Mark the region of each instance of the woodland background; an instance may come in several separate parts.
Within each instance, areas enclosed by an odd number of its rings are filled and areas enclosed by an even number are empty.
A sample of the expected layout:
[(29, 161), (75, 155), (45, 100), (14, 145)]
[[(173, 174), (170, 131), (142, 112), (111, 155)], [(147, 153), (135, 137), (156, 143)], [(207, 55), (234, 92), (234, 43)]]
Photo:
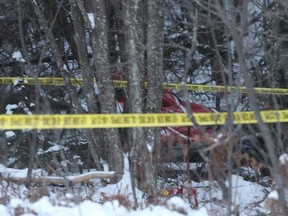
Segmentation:
[[(255, 135), (258, 131), (263, 137), (263, 147), (267, 161), (272, 168), (271, 174), (279, 192), (282, 211), (287, 213), (286, 199), (283, 190), (287, 180), (278, 162), (279, 154), (285, 152), (286, 124), (263, 124), (259, 114), (259, 110), (270, 110), (287, 109), (287, 96), (267, 95), (256, 95), (252, 87), (284, 88), (288, 87), (288, 3), (284, 0), (107, 0), (18, 0), (14, 1), (2, 0), (0, 4), (0, 76), (7, 77), (49, 77), (61, 77), (65, 79), (65, 86), (42, 86), (38, 84), (31, 86), (16, 83), (12, 85), (1, 85), (0, 106), (1, 113), (27, 114), (54, 113), (70, 114), (75, 113), (115, 113), (115, 99), (125, 98), (124, 112), (133, 113), (160, 113), (163, 82), (182, 82), (196, 84), (246, 86), (248, 94), (242, 94), (238, 91), (231, 93), (205, 93), (183, 90), (174, 92), (185, 100), (200, 103), (216, 110), (229, 112), (248, 110), (254, 110), (259, 123), (255, 125), (242, 126), (230, 124), (224, 125), (222, 129), (229, 134)], [(85, 169), (95, 168), (103, 171), (103, 161), (108, 162), (110, 170), (116, 171), (117, 175), (112, 181), (117, 183), (122, 177), (124, 164), (123, 153), (129, 154), (131, 173), (135, 178), (135, 185), (145, 189), (152, 198), (157, 195), (156, 178), (158, 169), (160, 150), (160, 128), (131, 128), (127, 130), (120, 129), (50, 130), (1, 131), (0, 162), (7, 167), (20, 168), (28, 167), (28, 179), (33, 168), (40, 167), (53, 173), (80, 173)], [(115, 89), (112, 84), (115, 74), (128, 81), (128, 87), (124, 89)], [(84, 85), (75, 87), (71, 83), (70, 78), (83, 78)], [(141, 164), (146, 164), (141, 179), (137, 178)], [(20, 50), (22, 58), (15, 58)], [(97, 86), (94, 85), (93, 79), (97, 79)], [(144, 79), (148, 84), (145, 90)]]

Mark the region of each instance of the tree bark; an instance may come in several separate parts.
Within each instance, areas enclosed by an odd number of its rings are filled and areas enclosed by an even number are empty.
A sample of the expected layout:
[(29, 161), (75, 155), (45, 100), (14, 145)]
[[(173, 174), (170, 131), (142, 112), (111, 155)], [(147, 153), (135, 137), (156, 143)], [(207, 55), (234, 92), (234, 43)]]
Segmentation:
[[(126, 40), (125, 41), (127, 57), (128, 75), (128, 85), (129, 107), (129, 112), (134, 113), (143, 113), (143, 101), (141, 93), (144, 89), (141, 89), (141, 82), (143, 82), (140, 77), (143, 75), (144, 59), (144, 51), (141, 49), (143, 45), (143, 34), (142, 21), (140, 17), (140, 10), (141, 6), (139, 1), (128, 0), (124, 0), (123, 4), (125, 31)], [(143, 190), (145, 190), (145, 179), (143, 179), (143, 172), (142, 168), (145, 169), (144, 164), (146, 165), (149, 161), (144, 161), (143, 154), (143, 147), (145, 147), (144, 134), (144, 129), (142, 128), (137, 127), (129, 129), (129, 136), (130, 140), (128, 142), (130, 143), (131, 149), (129, 154), (131, 178), (132, 183), (134, 200), (136, 205), (137, 201), (134, 185)]]
[[(114, 88), (112, 82), (111, 72), (109, 69), (108, 32), (108, 26), (107, 9), (106, 0), (96, 0), (92, 2), (95, 24), (96, 24), (94, 29), (92, 29), (91, 39), (92, 43), (93, 53), (94, 62), (96, 70), (96, 79), (99, 86), (100, 94), (100, 105), (102, 113), (115, 113), (115, 95)], [(112, 179), (112, 183), (121, 180), (123, 174), (124, 166), (124, 159), (119, 135), (117, 129), (111, 128), (113, 129), (103, 129), (103, 134), (105, 146), (108, 149), (107, 156), (109, 163), (109, 169), (116, 172), (115, 178)]]
[[(74, 39), (76, 44), (80, 68), (82, 73), (83, 83), (83, 89), (85, 97), (88, 110), (87, 109), (88, 113), (98, 113), (100, 112), (99, 108), (97, 104), (97, 97), (96, 92), (94, 86), (93, 75), (93, 71), (92, 67), (89, 62), (88, 54), (87, 49), (87, 44), (85, 36), (84, 24), (84, 20), (78, 7), (75, 0), (70, 0), (71, 7), (73, 19), (73, 25), (75, 33)], [(104, 170), (100, 162), (101, 144), (102, 143), (101, 136), (101, 130), (90, 129), (85, 132), (88, 139), (88, 144), (91, 154), (96, 165), (97, 170)]]
[[(148, 15), (147, 26), (147, 67), (148, 71), (147, 82), (147, 92), (145, 112), (150, 113), (160, 113), (162, 104), (162, 95), (164, 78), (163, 73), (163, 46), (164, 41), (163, 32), (163, 12), (161, 9), (163, 4), (162, 0), (151, 0), (147, 2)], [(145, 171), (146, 181), (148, 185), (151, 185), (151, 190), (150, 192), (152, 197), (155, 197), (157, 193), (157, 185), (156, 181), (157, 173), (157, 169), (159, 161), (160, 151), (160, 133), (161, 129), (153, 127), (154, 128), (147, 128), (145, 132), (145, 136), (146, 146), (151, 146), (151, 151), (147, 151), (147, 158), (149, 155), (149, 165)]]
[[(145, 112), (153, 113), (160, 112), (161, 108), (163, 83), (163, 51), (162, 47), (163, 41), (163, 17), (161, 17), (161, 0), (153, 1), (141, 1), (123, 0), (124, 21), (126, 30), (125, 35), (126, 52), (128, 61), (128, 81), (129, 111), (132, 113), (143, 113), (144, 109), (144, 94), (146, 98)], [(156, 197), (157, 191), (156, 176), (159, 153), (160, 137), (160, 128), (151, 128), (147, 129), (141, 128), (130, 128), (131, 141), (130, 164), (133, 178), (132, 181), (137, 187), (146, 192), (151, 202)], [(144, 86), (146, 79), (148, 82), (147, 91), (145, 91)], [(144, 68), (147, 68), (147, 75), (145, 72)], [(150, 151), (150, 146), (153, 151)]]

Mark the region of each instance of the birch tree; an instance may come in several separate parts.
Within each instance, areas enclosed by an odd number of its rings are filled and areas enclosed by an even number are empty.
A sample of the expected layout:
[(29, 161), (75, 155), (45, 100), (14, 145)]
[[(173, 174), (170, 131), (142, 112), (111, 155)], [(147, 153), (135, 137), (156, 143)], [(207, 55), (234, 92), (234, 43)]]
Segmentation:
[[(163, 61), (164, 25), (164, 21), (163, 0), (156, 0), (154, 1), (147, 1), (147, 12), (148, 16), (147, 23), (147, 71), (147, 94), (145, 108), (145, 112), (150, 113), (161, 113), (162, 97), (162, 93), (164, 80), (163, 67)], [(151, 164), (146, 172), (146, 174), (148, 181), (153, 187), (152, 195), (156, 197), (157, 191), (157, 185), (156, 181), (158, 172), (158, 167), (160, 160), (160, 128), (148, 128), (145, 132), (145, 136), (146, 144), (151, 150), (147, 152), (149, 155), (149, 163)]]
[[(128, 70), (128, 100), (129, 104), (128, 110), (132, 113), (140, 113), (147, 112), (151, 113), (160, 112), (161, 107), (163, 82), (163, 50), (162, 46), (163, 42), (163, 15), (161, 11), (163, 1), (143, 1), (123, 0), (123, 8), (125, 29), (125, 39)], [(133, 177), (132, 181), (140, 188), (148, 194), (149, 198), (154, 199), (157, 193), (156, 177), (159, 153), (160, 137), (160, 129), (151, 128), (146, 130), (142, 128), (133, 128), (129, 130), (130, 138), (129, 142), (131, 147), (130, 156), (130, 160), (131, 170)], [(145, 81), (148, 81), (147, 86), (147, 96), (144, 87)], [(147, 73), (144, 69), (147, 68)], [(151, 147), (152, 151), (149, 150)]]

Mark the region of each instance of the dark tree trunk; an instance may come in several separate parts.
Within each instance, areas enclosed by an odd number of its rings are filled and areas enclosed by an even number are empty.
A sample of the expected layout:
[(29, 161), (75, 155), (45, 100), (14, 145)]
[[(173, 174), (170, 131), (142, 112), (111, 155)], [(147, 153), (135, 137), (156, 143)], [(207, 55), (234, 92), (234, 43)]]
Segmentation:
[[(93, 54), (94, 62), (96, 70), (96, 75), (97, 83), (99, 86), (100, 95), (99, 93), (100, 101), (101, 113), (115, 113), (115, 95), (114, 88), (112, 83), (112, 79), (111, 72), (109, 68), (108, 33), (108, 24), (107, 9), (106, 0), (97, 0), (92, 3), (94, 18), (96, 25), (94, 29), (92, 29), (91, 40), (92, 40)], [(111, 128), (113, 129), (103, 129), (104, 144), (107, 149), (107, 158), (109, 162), (109, 169), (116, 172), (115, 179), (114, 177), (113, 182), (121, 180), (123, 174), (124, 168), (124, 161), (119, 134), (117, 129)]]

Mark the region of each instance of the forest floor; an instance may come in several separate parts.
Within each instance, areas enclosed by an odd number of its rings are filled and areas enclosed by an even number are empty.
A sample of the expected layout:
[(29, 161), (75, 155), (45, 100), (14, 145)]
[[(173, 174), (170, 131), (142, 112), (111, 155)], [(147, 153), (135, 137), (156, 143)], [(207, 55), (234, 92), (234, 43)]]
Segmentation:
[[(23, 215), (27, 216), (38, 215), (53, 216), (60, 215), (87, 216), (91, 215), (104, 216), (112, 215), (121, 216), (146, 216), (151, 215), (164, 216), (191, 215), (196, 216), (225, 215), (229, 212), (225, 203), (222, 198), (222, 191), (217, 182), (207, 180), (199, 182), (192, 181), (191, 184), (197, 195), (198, 208), (195, 207), (195, 199), (191, 200), (183, 193), (182, 199), (178, 196), (168, 197), (161, 197), (159, 203), (155, 204), (147, 204), (145, 197), (141, 191), (136, 190), (137, 202), (138, 207), (135, 207), (135, 200), (132, 195), (132, 190), (127, 159), (126, 161), (125, 172), (122, 180), (116, 184), (108, 184), (104, 186), (99, 179), (90, 180), (88, 184), (76, 184), (70, 187), (35, 185), (27, 187), (23, 184), (16, 184), (2, 180), (0, 183), (0, 216), (10, 216)], [(254, 182), (244, 180), (240, 175), (232, 175), (230, 180), (232, 191), (232, 200), (231, 211), (237, 215), (269, 215), (270, 210), (268, 209), (267, 198), (277, 199), (277, 194), (269, 187), (265, 187)], [(7, 172), (17, 172), (18, 177), (27, 175), (27, 169), (21, 170), (6, 169), (3, 165), (0, 168), (1, 177), (5, 174), (7, 177)], [(164, 184), (162, 184), (162, 191), (163, 193)]]

